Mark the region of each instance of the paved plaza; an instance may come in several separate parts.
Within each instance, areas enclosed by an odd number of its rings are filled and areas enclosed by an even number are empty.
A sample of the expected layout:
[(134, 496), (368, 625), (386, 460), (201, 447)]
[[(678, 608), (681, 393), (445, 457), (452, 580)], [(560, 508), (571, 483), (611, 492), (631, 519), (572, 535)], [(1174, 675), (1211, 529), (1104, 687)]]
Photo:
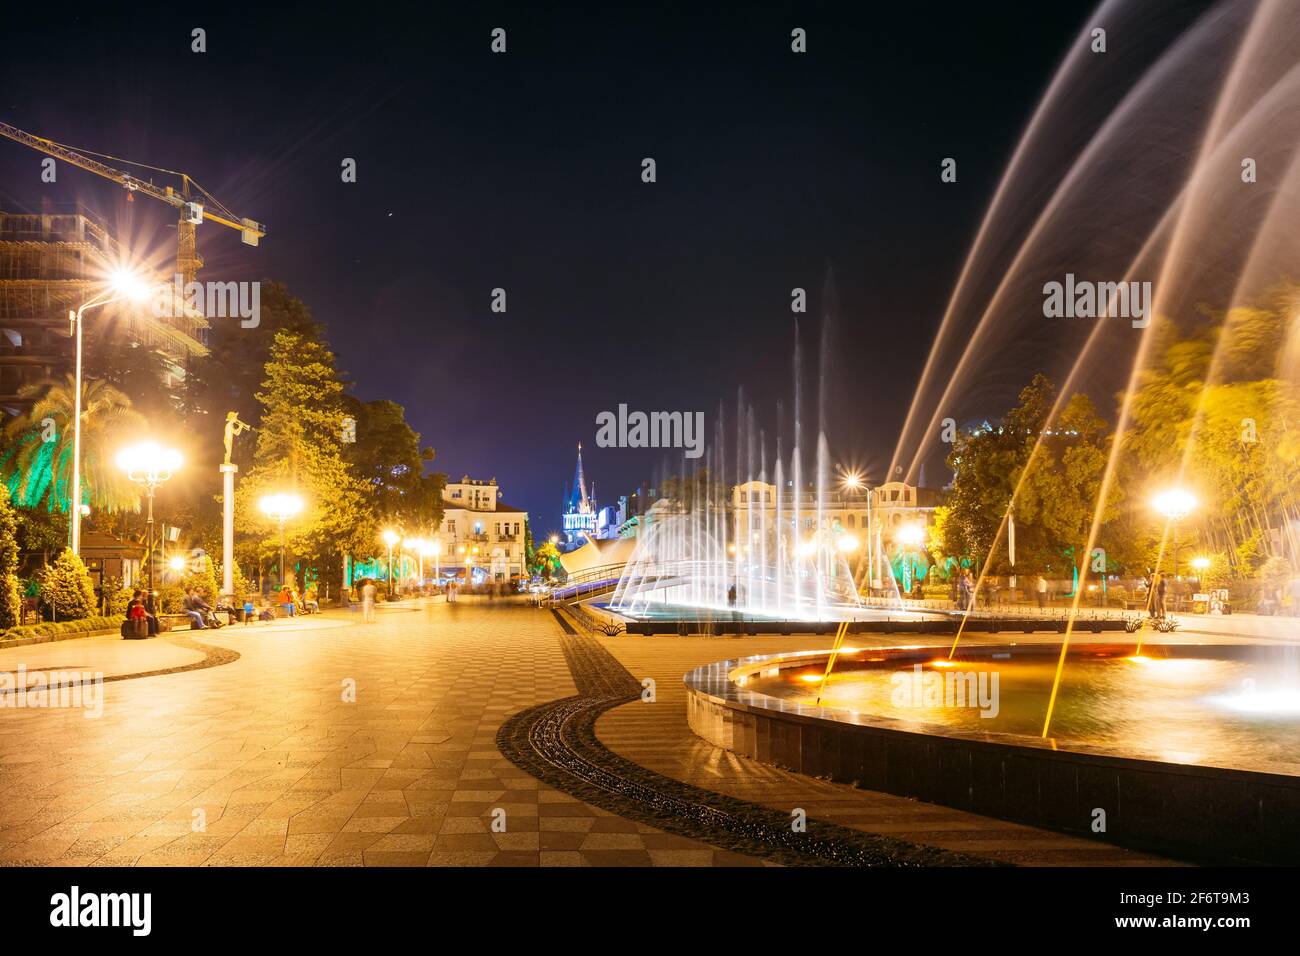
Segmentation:
[[(373, 626), (346, 612), (137, 642), (95, 637), (0, 651), (0, 671), (64, 668), (104, 672), (103, 715), (90, 720), (81, 709), (0, 709), (0, 863), (7, 865), (545, 865), (762, 865), (777, 862), (771, 854), (734, 852), (586, 802), (523, 771), (497, 748), (497, 733), (520, 711), (580, 693), (564, 642), (574, 640), (549, 612), (522, 606), (462, 603), (385, 607)], [(825, 646), (826, 637), (650, 638), (623, 636), (599, 640), (632, 677), (656, 679), (655, 703), (630, 702), (607, 709), (595, 724), (600, 745), (657, 775), (787, 814), (799, 806), (812, 818), (988, 863), (1140, 865), (1163, 860), (1110, 846), (796, 775), (713, 749), (686, 728), (683, 673), (700, 664), (747, 654)], [(130, 674), (160, 670), (167, 674), (131, 679)]]

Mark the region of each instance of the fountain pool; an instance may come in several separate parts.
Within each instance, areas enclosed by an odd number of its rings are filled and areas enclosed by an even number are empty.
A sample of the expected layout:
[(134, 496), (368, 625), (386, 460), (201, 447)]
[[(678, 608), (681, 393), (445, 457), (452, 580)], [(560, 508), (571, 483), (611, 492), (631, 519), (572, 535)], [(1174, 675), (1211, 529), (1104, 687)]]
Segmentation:
[(807, 775), (1188, 858), (1295, 863), (1300, 860), (1300, 651), (1288, 645), (1230, 644), (1149, 644), (1135, 657), (1133, 644), (1072, 644), (1049, 738), (1039, 737), (1061, 645), (1047, 642), (968, 646), (947, 666), (948, 644), (843, 650), (823, 689), (828, 650), (776, 654), (720, 662), (687, 673), (688, 721), (694, 733), (718, 747)]

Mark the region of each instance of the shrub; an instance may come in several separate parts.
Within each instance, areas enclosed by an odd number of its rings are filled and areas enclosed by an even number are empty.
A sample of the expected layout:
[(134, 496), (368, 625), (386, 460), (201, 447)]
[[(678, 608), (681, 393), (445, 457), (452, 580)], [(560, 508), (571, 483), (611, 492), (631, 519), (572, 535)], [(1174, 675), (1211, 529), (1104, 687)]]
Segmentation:
[(16, 572), (18, 563), (17, 516), (10, 502), (10, 494), (7, 486), (0, 485), (0, 630), (19, 625), (21, 613), (21, 598)]
[(210, 603), (214, 603), (219, 593), (219, 584), (211, 558), (205, 554), (202, 558), (202, 566), (200, 570), (187, 573), (181, 582), (182, 589), (187, 592), (191, 589), (198, 589)]
[(10, 640), (34, 637), (51, 637), (76, 633), (85, 633), (119, 627), (121, 622), (120, 618), (105, 616), (95, 616), (81, 619), (37, 624), (10, 628), (0, 633), (0, 640)]
[(157, 588), (157, 612), (165, 614), (182, 612), (185, 593), (180, 584), (168, 584)]
[(122, 588), (120, 576), (109, 576), (104, 579), (103, 588), (103, 596), (105, 608), (105, 614), (109, 616), (123, 616), (132, 596), (132, 589)]
[(81, 559), (69, 549), (65, 549), (41, 574), (41, 590), (44, 601), (53, 608), (56, 618), (68, 620), (87, 618), (95, 614), (97, 607), (90, 575)]

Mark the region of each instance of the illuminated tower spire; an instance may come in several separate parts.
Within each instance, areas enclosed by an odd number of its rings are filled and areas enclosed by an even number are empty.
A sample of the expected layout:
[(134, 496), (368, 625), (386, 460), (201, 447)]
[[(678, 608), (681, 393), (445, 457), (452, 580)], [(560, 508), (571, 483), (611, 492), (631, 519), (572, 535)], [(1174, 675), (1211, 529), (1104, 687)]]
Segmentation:
[(574, 481), (572, 490), (571, 511), (576, 512), (585, 512), (588, 508), (588, 498), (586, 490), (581, 451), (581, 444), (579, 441)]

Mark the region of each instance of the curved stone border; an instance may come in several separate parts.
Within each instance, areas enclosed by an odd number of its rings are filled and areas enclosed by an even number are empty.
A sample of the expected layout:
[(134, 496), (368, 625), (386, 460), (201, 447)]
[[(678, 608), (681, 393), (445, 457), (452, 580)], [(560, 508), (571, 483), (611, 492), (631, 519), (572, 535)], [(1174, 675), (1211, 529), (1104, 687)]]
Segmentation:
[[(168, 675), (230, 664), (241, 658), (240, 653), (232, 649), (201, 643), (179, 633), (169, 633), (158, 637), (176, 646), (204, 653), (203, 659), (188, 664), (142, 672), (105, 676), (100, 679), (100, 683), (105, 683)], [(68, 687), (79, 686), (94, 682), (85, 680), (64, 685)], [(1, 693), (16, 693), (18, 688), (0, 692)]]
[(606, 711), (639, 698), (641, 686), (629, 672), (593, 639), (575, 633), (561, 637), (565, 657), (580, 694), (530, 708), (507, 720), (497, 733), (496, 746), (512, 763), (551, 786), (625, 818), (726, 849), (791, 865), (882, 866), (993, 865), (981, 858), (912, 843), (809, 818), (806, 833), (793, 832), (790, 814), (677, 781), (644, 768), (610, 751), (595, 735), (596, 721)]

